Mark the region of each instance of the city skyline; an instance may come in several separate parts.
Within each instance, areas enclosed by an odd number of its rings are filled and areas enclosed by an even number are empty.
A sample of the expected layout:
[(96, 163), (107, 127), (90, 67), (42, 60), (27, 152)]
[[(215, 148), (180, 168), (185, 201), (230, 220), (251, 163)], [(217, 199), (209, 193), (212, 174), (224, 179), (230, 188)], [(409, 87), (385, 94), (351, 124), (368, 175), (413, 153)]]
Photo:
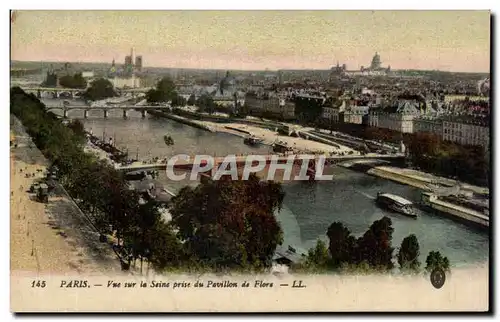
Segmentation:
[[(390, 65), (394, 69), (414, 69), (488, 73), (490, 69), (490, 13), (486, 11), (236, 11), (19, 11), (11, 28), (11, 59), (19, 61), (39, 61), (97, 63), (121, 62), (132, 47), (144, 57), (144, 67), (247, 70), (312, 69), (327, 70), (338, 63), (346, 65), (349, 70), (358, 70), (361, 66), (368, 67), (375, 52), (379, 53), (384, 66)], [(148, 28), (136, 28), (144, 25)]]

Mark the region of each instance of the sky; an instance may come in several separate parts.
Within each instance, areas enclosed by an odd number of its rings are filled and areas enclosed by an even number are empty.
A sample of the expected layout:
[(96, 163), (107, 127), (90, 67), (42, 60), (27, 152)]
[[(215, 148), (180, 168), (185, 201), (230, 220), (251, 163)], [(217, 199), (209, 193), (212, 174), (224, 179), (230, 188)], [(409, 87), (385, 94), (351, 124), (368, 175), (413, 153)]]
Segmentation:
[(490, 72), (490, 13), (486, 11), (18, 11), (11, 27), (11, 59), (25, 61), (96, 62), (110, 62), (114, 59), (121, 65), (133, 46), (136, 55), (143, 55), (143, 67), (196, 68), (246, 70), (309, 69), (329, 69), (338, 62), (347, 65), (348, 70), (358, 70), (363, 66), (368, 67), (375, 52), (379, 53), (384, 67), (390, 65), (392, 69), (417, 69), (465, 72)]

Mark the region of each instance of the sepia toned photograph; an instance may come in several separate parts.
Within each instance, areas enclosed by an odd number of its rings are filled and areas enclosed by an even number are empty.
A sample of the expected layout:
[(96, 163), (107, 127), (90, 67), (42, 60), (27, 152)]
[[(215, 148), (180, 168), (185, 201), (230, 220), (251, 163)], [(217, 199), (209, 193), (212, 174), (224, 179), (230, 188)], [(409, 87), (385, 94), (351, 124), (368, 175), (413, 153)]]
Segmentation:
[(426, 312), (490, 312), (490, 188), (492, 184), (491, 91), (490, 87), (491, 11), (351, 11), (329, 10), (303, 11), (178, 11), (10, 10), (10, 288), (11, 312)]

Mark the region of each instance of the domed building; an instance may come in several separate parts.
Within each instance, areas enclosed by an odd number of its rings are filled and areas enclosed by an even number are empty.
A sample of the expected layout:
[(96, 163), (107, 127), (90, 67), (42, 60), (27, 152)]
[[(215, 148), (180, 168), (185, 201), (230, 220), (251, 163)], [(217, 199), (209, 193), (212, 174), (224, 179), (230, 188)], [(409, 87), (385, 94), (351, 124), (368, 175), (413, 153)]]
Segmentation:
[(237, 83), (234, 77), (230, 75), (228, 70), (225, 77), (217, 84), (217, 89), (213, 97), (213, 101), (223, 106), (230, 106), (235, 108), (239, 105), (243, 105), (244, 101), (244, 93), (238, 91), (237, 87)]

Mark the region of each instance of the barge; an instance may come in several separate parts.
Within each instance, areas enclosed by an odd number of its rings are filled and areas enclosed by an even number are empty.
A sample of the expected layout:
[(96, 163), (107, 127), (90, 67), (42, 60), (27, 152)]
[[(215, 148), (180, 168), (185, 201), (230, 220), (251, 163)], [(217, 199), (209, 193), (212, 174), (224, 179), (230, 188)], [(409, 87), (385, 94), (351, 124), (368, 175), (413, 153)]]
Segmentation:
[(379, 192), (377, 195), (376, 202), (379, 207), (413, 218), (418, 218), (418, 214), (414, 211), (414, 207), (412, 202), (399, 196), (389, 193), (383, 193)]

